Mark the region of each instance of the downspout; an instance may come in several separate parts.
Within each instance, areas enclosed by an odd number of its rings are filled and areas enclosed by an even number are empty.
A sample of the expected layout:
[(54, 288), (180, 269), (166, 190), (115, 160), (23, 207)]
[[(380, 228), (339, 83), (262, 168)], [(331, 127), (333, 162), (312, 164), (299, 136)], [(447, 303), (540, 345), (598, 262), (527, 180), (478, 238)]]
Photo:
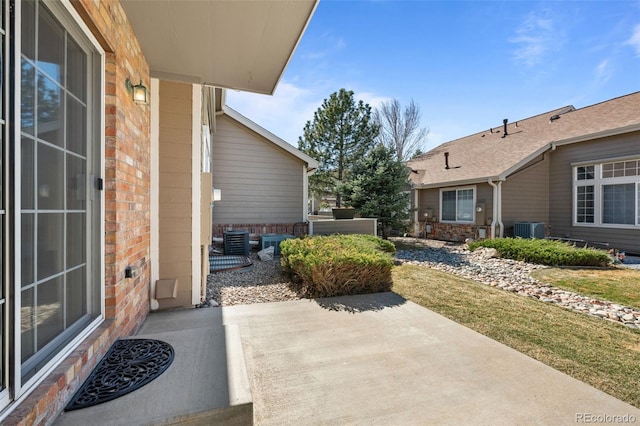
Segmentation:
[(498, 224), (500, 230), (499, 233), (499, 237), (503, 237), (504, 233), (504, 225), (502, 221), (502, 202), (501, 187), (502, 181), (498, 180), (496, 185), (490, 177), (487, 182), (493, 187), (493, 215), (491, 225), (491, 239), (496, 238), (496, 224)]
[(419, 236), (419, 221), (418, 223), (419, 217), (418, 207), (419, 205), (419, 193), (418, 189), (414, 187), (413, 189), (414, 193), (414, 236)]
[(502, 189), (501, 184), (502, 186), (503, 181), (499, 180), (497, 183), (498, 195), (498, 216), (497, 220), (499, 225), (500, 231), (499, 236), (501, 239), (504, 235), (504, 225), (502, 221)]
[(495, 238), (495, 227), (497, 222), (498, 208), (498, 192), (497, 185), (493, 182), (491, 178), (489, 178), (488, 183), (493, 189), (493, 201), (492, 208), (493, 212), (492, 217), (492, 221), (490, 227), (490, 238), (493, 239)]

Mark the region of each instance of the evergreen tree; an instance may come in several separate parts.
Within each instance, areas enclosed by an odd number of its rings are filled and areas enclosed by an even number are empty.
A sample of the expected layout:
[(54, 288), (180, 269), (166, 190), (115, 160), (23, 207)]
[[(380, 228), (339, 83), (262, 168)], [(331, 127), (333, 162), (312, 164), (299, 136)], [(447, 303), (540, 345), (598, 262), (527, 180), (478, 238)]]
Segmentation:
[(362, 101), (355, 102), (353, 91), (341, 89), (323, 101), (322, 105), (314, 114), (314, 119), (305, 124), (303, 136), (299, 138), (298, 149), (319, 161), (319, 168), (309, 179), (309, 188), (314, 195), (335, 194), (336, 198), (336, 205), (340, 208), (342, 199), (339, 183), (346, 182), (349, 168), (358, 158), (362, 158), (374, 145), (374, 140), (378, 134), (378, 127), (372, 120), (370, 106)]
[(381, 225), (382, 237), (387, 238), (391, 229), (404, 229), (410, 216), (409, 194), (405, 192), (409, 187), (409, 170), (397, 157), (396, 151), (392, 148), (379, 144), (366, 156), (361, 158), (352, 166), (350, 179), (342, 187), (345, 200), (352, 206), (356, 208), (362, 217), (377, 217)]

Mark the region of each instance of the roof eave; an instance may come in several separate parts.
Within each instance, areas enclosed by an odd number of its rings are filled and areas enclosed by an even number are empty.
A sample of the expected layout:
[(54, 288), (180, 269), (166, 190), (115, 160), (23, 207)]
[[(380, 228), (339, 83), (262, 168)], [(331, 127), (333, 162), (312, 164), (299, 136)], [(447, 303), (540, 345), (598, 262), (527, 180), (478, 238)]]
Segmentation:
[(554, 147), (576, 143), (584, 142), (607, 137), (619, 135), (636, 131), (640, 131), (640, 122), (629, 125), (621, 127), (588, 134), (565, 139), (552, 142), (550, 146)]
[(481, 184), (486, 183), (490, 180), (494, 181), (501, 180), (505, 180), (500, 176), (487, 176), (483, 177), (468, 179), (442, 182), (438, 182), (430, 184), (414, 184), (414, 189), (434, 189), (448, 187), (454, 187), (465, 186), (475, 184)]
[(161, 79), (208, 85), (265, 94), (273, 94), (305, 31), (317, 7), (319, 0), (271, 0), (224, 2), (213, 0), (203, 0), (191, 2), (177, 2), (170, 0), (120, 0), (125, 12), (148, 63), (151, 76)]

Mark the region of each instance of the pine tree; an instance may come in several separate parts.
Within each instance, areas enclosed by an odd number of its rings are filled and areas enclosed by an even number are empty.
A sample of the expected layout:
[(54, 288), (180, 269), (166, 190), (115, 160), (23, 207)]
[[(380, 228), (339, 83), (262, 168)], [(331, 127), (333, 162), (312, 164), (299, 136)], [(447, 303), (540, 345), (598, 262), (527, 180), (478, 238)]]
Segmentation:
[(376, 217), (380, 221), (382, 237), (387, 238), (392, 229), (404, 229), (410, 216), (409, 193), (405, 191), (409, 188), (409, 172), (406, 166), (398, 160), (396, 151), (392, 148), (379, 144), (366, 156), (358, 160), (352, 167), (350, 179), (342, 185), (345, 200), (359, 212), (362, 217)]
[(319, 161), (319, 168), (309, 179), (309, 188), (314, 195), (335, 194), (337, 207), (341, 206), (342, 196), (340, 192), (340, 183), (345, 182), (351, 165), (359, 158), (363, 157), (374, 145), (374, 140), (378, 134), (378, 127), (372, 120), (370, 106), (362, 101), (355, 102), (353, 91), (341, 89), (323, 101), (322, 105), (314, 114), (314, 119), (305, 124), (303, 136), (299, 137), (298, 148), (303, 152)]

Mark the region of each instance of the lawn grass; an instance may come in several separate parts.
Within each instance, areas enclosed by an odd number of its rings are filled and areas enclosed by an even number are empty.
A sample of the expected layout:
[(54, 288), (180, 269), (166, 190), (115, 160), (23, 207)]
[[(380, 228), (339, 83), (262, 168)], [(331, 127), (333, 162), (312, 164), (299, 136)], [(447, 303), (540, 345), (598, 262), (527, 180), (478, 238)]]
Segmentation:
[(393, 268), (393, 291), (405, 298), (517, 350), (575, 378), (591, 385), (613, 396), (640, 408), (640, 330), (633, 330), (617, 324), (508, 292), (440, 271), (417, 265), (404, 265)]
[(534, 271), (533, 276), (540, 281), (566, 290), (628, 306), (640, 308), (640, 270), (622, 269), (595, 269), (573, 268), (552, 268)]

